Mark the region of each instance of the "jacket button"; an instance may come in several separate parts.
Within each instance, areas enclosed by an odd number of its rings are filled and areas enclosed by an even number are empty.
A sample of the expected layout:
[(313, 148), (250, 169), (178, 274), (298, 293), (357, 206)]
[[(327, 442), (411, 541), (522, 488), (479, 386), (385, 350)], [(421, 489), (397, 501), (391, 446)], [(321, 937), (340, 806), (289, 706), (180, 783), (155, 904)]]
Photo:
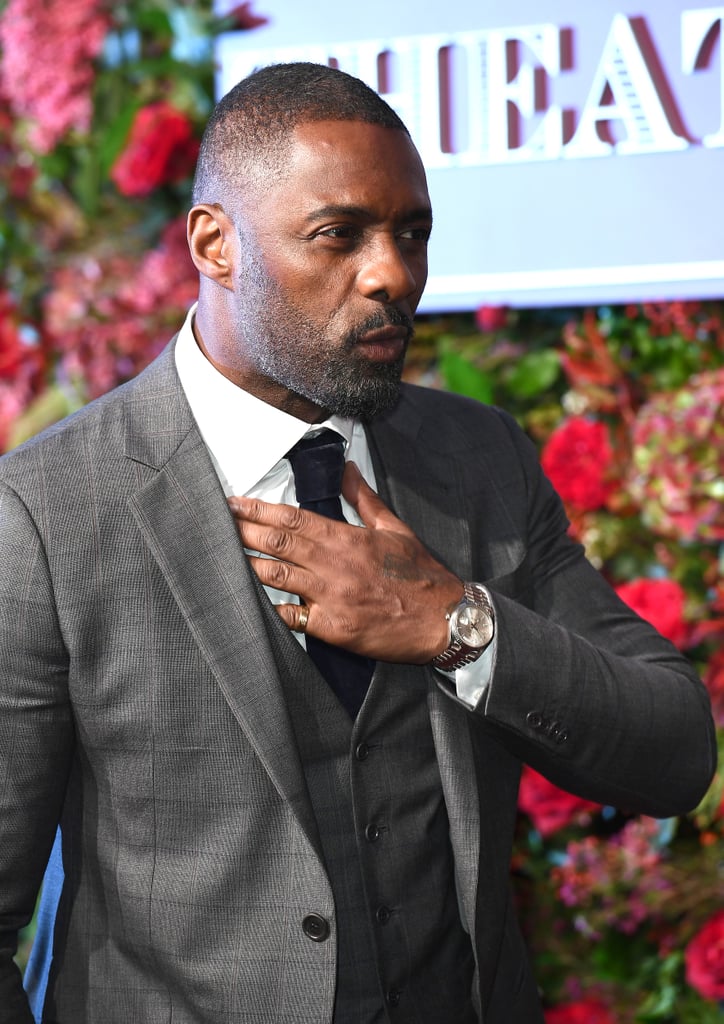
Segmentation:
[(356, 759), (359, 761), (364, 761), (368, 758), (369, 754), (369, 746), (364, 742), (362, 742), (357, 745), (355, 752)]
[(529, 726), (534, 729), (540, 729), (543, 723), (542, 715), (536, 711), (532, 711), (527, 714), (526, 720)]
[(555, 743), (559, 745), (565, 742), (568, 738), (568, 732), (565, 730), (561, 730), (555, 737)]
[(376, 914), (376, 919), (380, 925), (384, 925), (388, 923), (390, 919), (391, 915), (390, 909), (386, 906), (382, 905), (377, 909)]
[(382, 829), (377, 824), (371, 823), (365, 827), (365, 838), (371, 843), (376, 842), (380, 837)]
[(302, 927), (306, 936), (313, 941), (318, 942), (323, 942), (330, 936), (330, 926), (328, 921), (320, 915), (316, 914), (309, 914), (302, 920)]

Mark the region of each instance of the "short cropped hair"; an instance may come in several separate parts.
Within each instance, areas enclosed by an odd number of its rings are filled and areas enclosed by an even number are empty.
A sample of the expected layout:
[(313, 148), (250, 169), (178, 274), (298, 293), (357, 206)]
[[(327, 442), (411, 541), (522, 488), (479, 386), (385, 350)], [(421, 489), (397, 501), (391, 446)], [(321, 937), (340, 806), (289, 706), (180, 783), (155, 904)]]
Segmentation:
[(282, 171), (285, 153), (293, 131), (300, 124), (317, 121), (358, 121), (375, 124), (409, 133), (401, 119), (377, 93), (357, 78), (325, 65), (299, 62), (270, 65), (257, 70), (234, 86), (218, 103), (211, 114), (203, 136), (193, 186), (193, 203), (224, 203), (229, 188), (254, 180), (262, 170), (267, 174)]

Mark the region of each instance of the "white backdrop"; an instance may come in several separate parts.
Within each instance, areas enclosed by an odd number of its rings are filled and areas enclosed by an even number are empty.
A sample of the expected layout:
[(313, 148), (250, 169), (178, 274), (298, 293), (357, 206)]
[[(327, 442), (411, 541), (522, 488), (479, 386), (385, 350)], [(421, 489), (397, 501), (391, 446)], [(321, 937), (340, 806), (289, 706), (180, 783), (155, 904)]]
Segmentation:
[(639, 0), (634, 8), (626, 8), (623, 0), (488, 0), (447, 0), (440, 4), (369, 0), (355, 9), (336, 0), (254, 0), (253, 11), (269, 18), (269, 25), (220, 37), (217, 51), (219, 96), (258, 65), (289, 59), (334, 62), (380, 91), (406, 122), (426, 162), (435, 215), (428, 288), (420, 310), (466, 309), (485, 304), (535, 305), (724, 296), (724, 66), (721, 41), (724, 6), (671, 0)]

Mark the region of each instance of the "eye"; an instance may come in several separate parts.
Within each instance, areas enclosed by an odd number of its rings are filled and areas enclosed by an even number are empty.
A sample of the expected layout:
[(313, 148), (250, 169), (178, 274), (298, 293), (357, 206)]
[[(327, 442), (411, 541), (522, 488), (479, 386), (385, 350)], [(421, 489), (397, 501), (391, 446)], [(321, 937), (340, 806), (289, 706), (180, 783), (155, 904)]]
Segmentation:
[(358, 228), (352, 225), (336, 225), (334, 226), (322, 229), (316, 232), (316, 237), (320, 237), (333, 239), (348, 240), (358, 237), (360, 232)]
[(431, 234), (431, 226), (425, 226), (423, 227), (412, 227), (405, 229), (399, 233), (399, 237), (403, 239), (426, 243), (428, 242)]

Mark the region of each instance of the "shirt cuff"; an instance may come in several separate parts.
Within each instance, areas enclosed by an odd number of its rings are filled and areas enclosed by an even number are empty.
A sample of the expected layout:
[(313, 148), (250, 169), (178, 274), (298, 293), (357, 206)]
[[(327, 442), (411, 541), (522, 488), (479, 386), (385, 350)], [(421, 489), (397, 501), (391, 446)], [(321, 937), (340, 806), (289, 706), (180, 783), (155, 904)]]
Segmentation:
[(476, 707), (491, 681), (497, 648), (497, 634), (478, 659), (453, 671), (435, 670), (454, 684), (457, 696), (460, 700), (471, 708)]

